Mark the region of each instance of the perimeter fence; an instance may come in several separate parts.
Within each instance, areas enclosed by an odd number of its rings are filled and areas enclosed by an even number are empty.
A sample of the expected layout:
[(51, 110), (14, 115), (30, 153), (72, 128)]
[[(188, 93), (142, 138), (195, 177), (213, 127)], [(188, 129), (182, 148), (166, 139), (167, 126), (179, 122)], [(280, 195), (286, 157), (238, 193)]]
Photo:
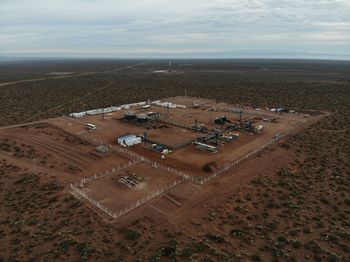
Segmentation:
[(108, 215), (114, 219), (116, 219), (121, 216), (133, 210), (149, 201), (162, 194), (173, 188), (186, 180), (185, 178), (181, 178), (156, 190), (150, 193), (144, 197), (134, 202), (133, 202), (124, 208), (117, 210), (118, 211), (113, 211), (105, 206), (99, 201), (94, 198), (73, 184), (70, 185), (71, 190), (76, 194), (77, 194), (87, 200)]
[(144, 162), (151, 165), (151, 166), (155, 168), (160, 169), (186, 179), (190, 179), (190, 175), (184, 172), (160, 163), (156, 161), (152, 160), (151, 160), (132, 151), (122, 147), (114, 145), (109, 144), (105, 142), (86, 135), (85, 131), (81, 131), (76, 134), (88, 140), (97, 145), (107, 145), (109, 149), (113, 151), (114, 152), (125, 155), (135, 160)]
[[(86, 135), (85, 131), (81, 131), (76, 134), (88, 140), (97, 145), (107, 145), (113, 151), (130, 157), (132, 160), (110, 170), (96, 174), (90, 177), (81, 179), (79, 183), (71, 184), (70, 187), (72, 191), (89, 201), (111, 217), (115, 219), (129, 212), (182, 183), (187, 180), (197, 184), (202, 185), (219, 176), (222, 175), (236, 166), (243, 161), (259, 153), (263, 150), (290, 134), (291, 130), (277, 135), (274, 138), (263, 145), (249, 152), (243, 156), (235, 160), (224, 165), (218, 170), (203, 178), (191, 176), (184, 172), (149, 159), (127, 149), (109, 144), (103, 141)], [(81, 189), (88, 183), (94, 180), (110, 175), (123, 169), (141, 162), (145, 162), (155, 168), (160, 169), (180, 177), (179, 179), (163, 187), (154, 191), (142, 198), (130, 204), (124, 208), (116, 211), (112, 211)], [(305, 124), (308, 120), (303, 120), (295, 127), (299, 127)]]
[[(275, 136), (274, 138), (263, 145), (249, 152), (243, 156), (235, 160), (224, 165), (218, 170), (214, 172), (209, 176), (200, 180), (201, 179), (198, 180), (199, 184), (203, 185), (204, 184), (218, 176), (219, 176), (236, 166), (243, 161), (259, 153), (268, 147), (277, 142), (283, 138), (291, 134), (291, 130), (286, 132), (282, 133)], [(297, 128), (302, 126), (303, 125), (307, 122), (307, 120), (303, 120), (305, 121), (302, 121), (296, 125)]]
[(75, 182), (76, 186), (84, 187), (86, 184), (97, 179), (98, 179), (111, 175), (124, 169), (137, 164), (141, 162), (142, 161), (137, 160), (133, 160), (124, 163), (116, 167), (114, 167), (110, 170), (107, 170), (104, 172), (97, 173), (92, 176), (84, 178), (81, 179), (80, 182)]

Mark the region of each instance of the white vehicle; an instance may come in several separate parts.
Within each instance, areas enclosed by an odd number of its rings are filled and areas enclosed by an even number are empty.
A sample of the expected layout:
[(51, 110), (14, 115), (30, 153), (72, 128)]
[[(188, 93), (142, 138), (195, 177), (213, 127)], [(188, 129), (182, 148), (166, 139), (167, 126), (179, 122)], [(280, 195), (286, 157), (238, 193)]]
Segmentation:
[(96, 130), (97, 128), (97, 126), (93, 124), (88, 123), (88, 124), (85, 125), (86, 128), (92, 130)]

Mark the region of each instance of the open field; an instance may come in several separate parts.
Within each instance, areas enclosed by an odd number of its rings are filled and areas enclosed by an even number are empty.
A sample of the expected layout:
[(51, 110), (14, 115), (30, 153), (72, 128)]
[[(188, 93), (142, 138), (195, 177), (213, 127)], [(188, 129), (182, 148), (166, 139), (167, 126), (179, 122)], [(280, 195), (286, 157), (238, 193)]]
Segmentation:
[(60, 179), (66, 182), (73, 182), (82, 177), (86, 177), (104, 169), (108, 169), (127, 161), (127, 159), (122, 156), (111, 153), (105, 156), (97, 153), (94, 146), (83, 140), (77, 136), (69, 133), (55, 126), (45, 123), (37, 123), (39, 124), (28, 125), (0, 130), (0, 141), (2, 150), (0, 152), (1, 157), (5, 159), (9, 159), (20, 165), (25, 164), (28, 170), (32, 172), (36, 169), (54, 174)]
[[(0, 129), (0, 200), (2, 204), (0, 226), (0, 259), (14, 261), (58, 260), (75, 261), (161, 260), (234, 261), (349, 261), (349, 231), (350, 197), (349, 192), (350, 156), (350, 89), (347, 62), (277, 61), (179, 61), (173, 66), (182, 73), (164, 74), (152, 72), (163, 68), (162, 61), (145, 64), (118, 72), (1, 86), (1, 117), (3, 125), (40, 120), (45, 121), (22, 126), (4, 127)], [(82, 199), (78, 200), (69, 194), (69, 184), (127, 163), (131, 159), (125, 154), (110, 152), (105, 155), (96, 152), (95, 145), (77, 133), (81, 132), (86, 122), (96, 123), (100, 129), (84, 134), (114, 144), (117, 137), (128, 132), (142, 135), (146, 130), (152, 139), (175, 145), (193, 139), (202, 134), (169, 124), (164, 128), (150, 128), (124, 123), (118, 119), (125, 113), (121, 111), (104, 116), (85, 117), (77, 121), (60, 116), (65, 113), (118, 104), (175, 96), (172, 101), (181, 104), (201, 101), (185, 101), (179, 96), (186, 90), (188, 95), (208, 98), (208, 105), (225, 108), (227, 103), (235, 106), (242, 105), (247, 109), (262, 108), (283, 105), (301, 112), (300, 119), (289, 119), (287, 113), (275, 123), (265, 123), (264, 133), (251, 135), (242, 131), (239, 139), (220, 147), (217, 154), (200, 151), (189, 145), (176, 150), (161, 161), (159, 153), (144, 148), (144, 143), (131, 150), (151, 160), (184, 170), (191, 170), (194, 176), (207, 176), (201, 169), (208, 158), (219, 166), (266, 142), (277, 132), (291, 131), (290, 135), (280, 140), (275, 146), (269, 147), (220, 176), (203, 185), (187, 181), (176, 186), (110, 223), (110, 219), (93, 205)], [(88, 183), (82, 188), (110, 208), (124, 208), (124, 202), (134, 200), (179, 178), (175, 175), (145, 163), (140, 163)], [(192, 126), (195, 119), (211, 128), (209, 121), (222, 113), (199, 109), (172, 109), (170, 120)], [(147, 181), (128, 191), (122, 184), (111, 181), (112, 177), (130, 176), (134, 173), (139, 174)], [(295, 128), (296, 123), (303, 119), (309, 120), (303, 127)], [(230, 119), (237, 120), (240, 115), (226, 112)], [(93, 70), (90, 64), (88, 71), (108, 71), (104, 68)], [(65, 64), (61, 70), (69, 73)], [(243, 119), (252, 117), (243, 113)], [(217, 104), (215, 99), (226, 102)], [(311, 115), (305, 119), (303, 114)]]

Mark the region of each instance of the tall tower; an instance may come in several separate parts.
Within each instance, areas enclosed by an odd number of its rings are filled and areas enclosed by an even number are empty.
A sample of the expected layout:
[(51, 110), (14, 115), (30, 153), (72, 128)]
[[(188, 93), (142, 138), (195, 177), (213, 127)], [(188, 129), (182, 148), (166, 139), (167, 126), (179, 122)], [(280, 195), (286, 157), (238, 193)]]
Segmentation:
[(169, 62), (169, 66), (168, 71), (171, 72), (172, 70), (172, 64), (170, 60)]

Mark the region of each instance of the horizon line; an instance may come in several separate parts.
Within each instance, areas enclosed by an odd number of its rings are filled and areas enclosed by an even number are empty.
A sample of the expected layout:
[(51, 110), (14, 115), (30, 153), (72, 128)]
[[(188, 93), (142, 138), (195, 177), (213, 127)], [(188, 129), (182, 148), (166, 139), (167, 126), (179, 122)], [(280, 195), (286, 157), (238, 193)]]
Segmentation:
[(0, 62), (13, 61), (17, 61), (44, 60), (66, 60), (64, 59), (71, 60), (175, 60), (173, 61), (180, 60), (279, 60), (302, 61), (319, 61), (350, 62), (350, 58), (341, 59), (341, 58), (306, 58), (299, 57), (295, 58), (287, 57), (229, 57), (225, 58), (221, 57), (121, 57), (87, 56), (83, 56), (85, 57), (79, 56), (0, 56)]

